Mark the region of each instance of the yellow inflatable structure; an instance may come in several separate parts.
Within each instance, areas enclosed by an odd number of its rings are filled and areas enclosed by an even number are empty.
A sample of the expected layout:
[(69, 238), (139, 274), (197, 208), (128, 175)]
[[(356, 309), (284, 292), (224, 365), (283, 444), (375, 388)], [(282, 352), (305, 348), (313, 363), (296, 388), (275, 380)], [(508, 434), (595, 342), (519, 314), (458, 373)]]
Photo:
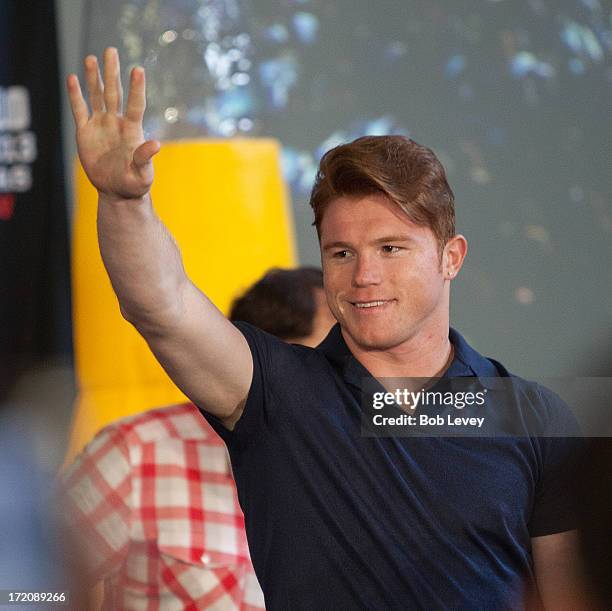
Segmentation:
[[(188, 276), (225, 313), (233, 298), (272, 266), (291, 267), (296, 262), (293, 224), (286, 189), (281, 177), (278, 142), (267, 139), (166, 142), (154, 160), (155, 178), (152, 193), (154, 207), (180, 246)], [(99, 254), (96, 232), (97, 195), (77, 162), (75, 187), (77, 204), (73, 229), (72, 269), (74, 338), (78, 392), (66, 461), (70, 461), (102, 427), (117, 419), (152, 408), (183, 401), (185, 397), (172, 383), (135, 329), (123, 319)]]

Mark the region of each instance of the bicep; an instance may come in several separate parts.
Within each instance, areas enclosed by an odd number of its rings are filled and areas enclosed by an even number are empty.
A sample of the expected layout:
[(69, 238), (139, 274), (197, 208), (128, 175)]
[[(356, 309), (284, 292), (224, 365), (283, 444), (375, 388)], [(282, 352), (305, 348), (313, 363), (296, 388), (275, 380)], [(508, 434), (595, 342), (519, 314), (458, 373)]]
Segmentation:
[(171, 324), (155, 329), (139, 329), (158, 360), (175, 384), (198, 406), (222, 420), (231, 429), (239, 417), (247, 397), (253, 374), (253, 361), (247, 341), (240, 332), (195, 285), (189, 281), (181, 295), (180, 309)]
[(587, 598), (582, 567), (579, 552), (578, 534), (576, 530), (572, 530), (553, 534), (535, 537), (531, 538), (534, 569), (538, 590), (545, 609), (581, 611), (593, 608)]

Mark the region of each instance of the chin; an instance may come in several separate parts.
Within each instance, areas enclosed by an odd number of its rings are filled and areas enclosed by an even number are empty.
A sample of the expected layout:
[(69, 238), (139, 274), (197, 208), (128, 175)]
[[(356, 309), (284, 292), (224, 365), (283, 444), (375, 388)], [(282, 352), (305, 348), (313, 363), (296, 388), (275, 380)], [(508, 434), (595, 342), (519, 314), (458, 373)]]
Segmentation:
[(382, 328), (362, 329), (364, 328), (354, 329), (349, 327), (347, 330), (354, 342), (362, 348), (373, 350), (387, 350), (392, 348), (402, 342), (402, 339), (397, 332), (387, 328)]

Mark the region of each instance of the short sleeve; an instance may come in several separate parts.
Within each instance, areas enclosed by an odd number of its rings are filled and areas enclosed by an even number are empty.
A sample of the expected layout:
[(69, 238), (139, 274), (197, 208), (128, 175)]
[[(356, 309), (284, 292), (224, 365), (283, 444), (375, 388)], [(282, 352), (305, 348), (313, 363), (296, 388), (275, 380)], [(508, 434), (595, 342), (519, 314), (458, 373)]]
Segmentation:
[(247, 444), (260, 428), (265, 425), (268, 416), (267, 411), (270, 405), (271, 386), (270, 382), (272, 366), (272, 355), (285, 346), (284, 342), (273, 336), (247, 323), (241, 322), (235, 322), (234, 324), (246, 339), (253, 359), (253, 376), (243, 414), (232, 431), (228, 430), (219, 419), (202, 409), (203, 415), (229, 447)]
[(543, 387), (538, 388), (542, 407), (547, 413), (546, 425), (542, 435), (536, 439), (539, 444), (542, 463), (540, 476), (537, 486), (533, 509), (529, 525), (529, 532), (532, 537), (543, 536), (576, 529), (578, 524), (574, 486), (578, 466), (584, 445), (579, 425), (570, 409), (558, 395)]
[(66, 519), (77, 536), (90, 565), (91, 574), (97, 579), (104, 579), (118, 571), (128, 551), (131, 517), (131, 496), (132, 492), (131, 473), (128, 449), (121, 431), (115, 427), (109, 427), (100, 432), (85, 448), (63, 476), (60, 482)]

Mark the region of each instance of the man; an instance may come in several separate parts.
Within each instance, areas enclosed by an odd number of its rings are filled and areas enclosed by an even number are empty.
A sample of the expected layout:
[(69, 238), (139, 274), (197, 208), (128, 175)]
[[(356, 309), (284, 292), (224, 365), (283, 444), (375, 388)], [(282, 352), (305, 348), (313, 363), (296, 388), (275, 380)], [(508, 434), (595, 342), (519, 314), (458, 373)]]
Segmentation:
[[(143, 69), (133, 69), (125, 116), (122, 112), (117, 51), (105, 50), (104, 87), (94, 56), (85, 59), (91, 117), (74, 74), (68, 80), (81, 163), (99, 193), (99, 238), (102, 255), (125, 317), (137, 328), (176, 383), (203, 411), (228, 444), (245, 519), (252, 559), (269, 608), (426, 608), (506, 608), (516, 604), (522, 578), (534, 578), (547, 608), (579, 608), (571, 518), (559, 494), (563, 446), (538, 440), (371, 438), (360, 436), (360, 383), (366, 377), (504, 376), (507, 370), (475, 352), (458, 333), (449, 330), (450, 283), (461, 268), (467, 249), (465, 237), (454, 234), (454, 202), (441, 165), (429, 150), (401, 137), (361, 139), (325, 155), (311, 199), (320, 240), (326, 296), (338, 324), (316, 350), (287, 345), (247, 325), (231, 325), (187, 278), (174, 242), (153, 211), (149, 191), (153, 177), (152, 158), (161, 144), (143, 139), (142, 122), (145, 101)], [(560, 405), (550, 405), (545, 411), (560, 420), (571, 420)]]
[[(192, 403), (186, 403), (153, 410), (118, 421), (106, 427), (85, 447), (62, 479), (63, 507), (67, 523), (87, 552), (89, 574), (91, 582), (104, 581), (104, 609), (237, 609), (248, 611), (264, 608), (263, 595), (252, 568), (244, 527), (227, 453), (221, 440)], [(314, 268), (271, 269), (231, 305), (230, 318), (244, 321), (284, 340), (316, 345), (328, 332), (334, 322), (326, 302), (319, 297), (323, 289), (322, 272)]]

